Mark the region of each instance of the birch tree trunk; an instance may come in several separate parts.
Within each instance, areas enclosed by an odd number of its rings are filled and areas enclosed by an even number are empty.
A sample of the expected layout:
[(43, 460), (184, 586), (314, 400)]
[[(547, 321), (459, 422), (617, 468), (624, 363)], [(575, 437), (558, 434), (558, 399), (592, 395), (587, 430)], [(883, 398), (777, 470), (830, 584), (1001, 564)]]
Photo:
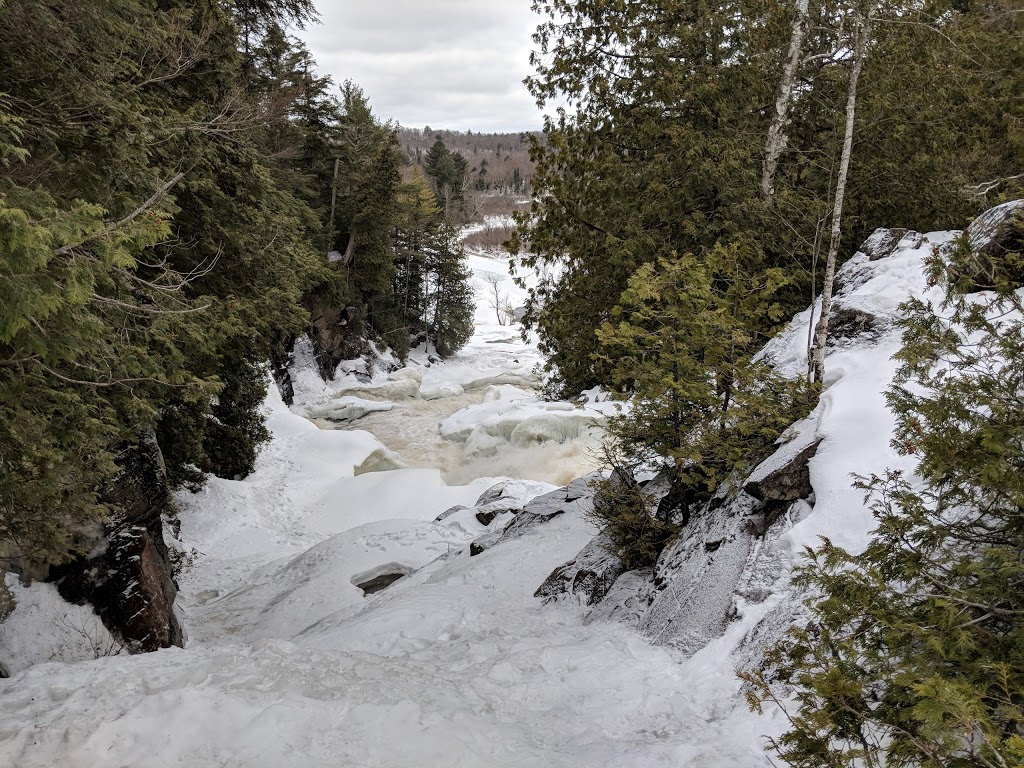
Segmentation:
[(848, 173), (852, 152), (858, 81), (866, 59), (873, 11), (865, 17), (858, 10), (855, 14), (856, 34), (853, 60), (849, 78), (844, 139), (837, 181), (832, 214), (831, 234), (822, 291), (822, 305), (820, 318), (817, 325), (815, 342), (809, 366), (812, 381), (821, 382), (824, 376), (824, 357), (831, 306), (837, 256), (840, 244), (843, 207)]
[(762, 197), (769, 201), (775, 194), (775, 176), (781, 155), (787, 143), (786, 126), (790, 103), (803, 47), (803, 40), (807, 29), (809, 0), (796, 0), (796, 16), (792, 23), (790, 44), (782, 75), (777, 92), (772, 119), (767, 137), (761, 184)]

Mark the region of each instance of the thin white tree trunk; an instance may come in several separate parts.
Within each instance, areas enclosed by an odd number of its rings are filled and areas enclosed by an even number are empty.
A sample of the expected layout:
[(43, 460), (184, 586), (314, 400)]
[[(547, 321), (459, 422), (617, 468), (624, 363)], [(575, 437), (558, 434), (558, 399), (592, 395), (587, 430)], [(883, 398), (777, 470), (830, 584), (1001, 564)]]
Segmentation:
[(831, 305), (837, 255), (839, 250), (841, 236), (842, 214), (852, 149), (858, 82), (867, 54), (872, 13), (865, 17), (856, 11), (856, 36), (854, 54), (849, 80), (845, 132), (832, 214), (831, 235), (823, 283), (821, 315), (816, 328), (816, 335), (811, 364), (813, 381), (822, 382), (824, 375), (824, 356)]
[(796, 0), (796, 15), (792, 23), (790, 44), (782, 75), (777, 92), (772, 120), (768, 130), (761, 185), (762, 196), (768, 201), (775, 193), (775, 177), (781, 155), (787, 143), (786, 125), (799, 62), (802, 54), (803, 40), (807, 29), (809, 0)]

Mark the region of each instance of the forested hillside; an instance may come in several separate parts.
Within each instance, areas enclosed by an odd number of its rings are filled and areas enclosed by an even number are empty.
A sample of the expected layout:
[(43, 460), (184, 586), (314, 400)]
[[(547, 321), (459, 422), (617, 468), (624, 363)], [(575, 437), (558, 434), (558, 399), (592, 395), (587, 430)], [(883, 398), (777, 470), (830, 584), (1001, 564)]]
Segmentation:
[(319, 76), (305, 46), (288, 32), (315, 20), (312, 0), (237, 0), (233, 3), (124, 0), (2, 0), (0, 6), (0, 435), (0, 555), (7, 566), (34, 573), (82, 551), (99, 520), (116, 527), (123, 494), (116, 486), (137, 447), (156, 438), (172, 485), (201, 483), (206, 474), (241, 478), (251, 470), (260, 444), (268, 438), (259, 409), (266, 394), (266, 360), (285, 359), (295, 335), (310, 332), (325, 373), (331, 376), (339, 356), (358, 354), (374, 338), (404, 356), (413, 341), (426, 338), (442, 356), (458, 348), (471, 333), (472, 307), (459, 239), (421, 178), (402, 179), (403, 155), (393, 125), (376, 117), (360, 87)]
[(523, 133), (482, 133), (436, 130), (427, 126), (423, 129), (399, 127), (398, 136), (408, 164), (404, 174), (407, 179), (423, 174), (442, 204), (447, 216), (463, 223), (483, 223), (483, 228), (468, 236), (466, 245), (498, 252), (514, 232), (510, 218), (513, 213), (526, 211), (528, 205), (534, 168), (529, 148), (536, 135)]
[(409, 163), (425, 168), (431, 148), (439, 138), (448, 150), (462, 155), (467, 161), (468, 184), (474, 190), (528, 195), (535, 166), (529, 152), (531, 133), (480, 133), (469, 130), (464, 132), (426, 127), (422, 129), (401, 126), (398, 131), (398, 138)]

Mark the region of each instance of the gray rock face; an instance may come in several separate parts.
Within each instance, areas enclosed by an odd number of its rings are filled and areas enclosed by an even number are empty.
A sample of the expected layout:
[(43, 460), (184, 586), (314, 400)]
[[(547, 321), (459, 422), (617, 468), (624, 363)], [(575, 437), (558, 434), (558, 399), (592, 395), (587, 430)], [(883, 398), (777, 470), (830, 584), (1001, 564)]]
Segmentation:
[(884, 228), (878, 228), (870, 235), (861, 246), (860, 250), (866, 254), (869, 261), (876, 261), (887, 257), (893, 253), (901, 239), (907, 234), (909, 230), (897, 228), (892, 229)]
[(742, 491), (732, 501), (715, 499), (693, 517), (679, 538), (663, 552), (655, 567), (654, 582), (659, 591), (640, 623), (641, 630), (655, 641), (672, 646), (685, 653), (693, 653), (712, 639), (722, 634), (733, 614), (734, 592), (757, 538), (758, 520), (762, 512), (762, 504)]
[(857, 308), (845, 306), (837, 301), (830, 315), (827, 345), (831, 348), (843, 345), (855, 339), (873, 341), (878, 340), (890, 330), (892, 326), (891, 319), (881, 317)]
[(116, 508), (105, 529), (106, 545), (96, 547), (97, 554), (50, 570), (63, 598), (76, 603), (91, 603), (106, 627), (125, 642), (126, 647), (133, 652), (145, 652), (184, 643), (182, 631), (173, 609), (176, 592), (167, 548), (163, 538), (162, 514), (168, 510), (169, 495), (163, 458), (152, 431), (142, 434), (138, 444), (125, 450), (118, 460), (124, 471), (104, 492), (104, 498)]
[(612, 550), (610, 541), (602, 534), (596, 537), (581, 550), (574, 559), (554, 570), (537, 590), (533, 596), (542, 598), (545, 603), (568, 597), (575, 597), (584, 605), (591, 605), (600, 601), (605, 597), (616, 581), (625, 571), (625, 567)]
[(635, 629), (639, 627), (657, 593), (654, 583), (654, 571), (650, 568), (625, 572), (616, 579), (604, 598), (591, 608), (584, 620), (585, 625), (602, 621), (617, 621)]
[[(787, 547), (777, 546), (781, 537), (811, 509), (805, 498), (813, 496), (809, 475), (809, 462), (818, 448), (817, 418), (811, 416), (790, 428), (788, 440), (750, 474), (742, 490), (735, 487), (723, 490), (693, 514), (678, 538), (665, 549), (654, 568), (626, 572), (603, 535), (595, 538), (573, 560), (554, 570), (534, 594), (546, 602), (574, 599), (589, 609), (584, 622), (620, 621), (639, 630), (655, 642), (668, 645), (685, 654), (692, 654), (723, 633), (736, 614), (737, 600), (749, 604), (762, 602), (778, 588), (777, 583), (789, 563)], [(656, 476), (642, 487), (651, 497), (651, 514), (656, 515), (661, 499), (667, 498), (671, 487), (670, 475)], [(564, 506), (565, 491), (536, 499), (532, 509), (556, 512)], [(570, 503), (593, 503), (589, 497)]]
[(592, 496), (594, 484), (602, 480), (602, 474), (599, 472), (593, 472), (579, 478), (572, 480), (566, 488), (566, 500), (571, 501)]

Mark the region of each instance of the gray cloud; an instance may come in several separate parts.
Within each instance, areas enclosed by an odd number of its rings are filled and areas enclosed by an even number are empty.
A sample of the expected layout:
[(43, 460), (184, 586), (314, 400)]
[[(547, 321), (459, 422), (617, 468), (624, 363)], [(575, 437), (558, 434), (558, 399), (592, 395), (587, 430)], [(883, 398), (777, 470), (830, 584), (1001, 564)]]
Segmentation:
[(521, 80), (530, 73), (531, 35), (539, 18), (531, 12), (529, 0), (315, 0), (322, 22), (297, 33), (307, 42), (322, 72), (330, 74), (337, 83), (350, 78), (364, 89), (378, 117), (395, 119), (405, 126), (500, 131), (534, 130), (540, 127), (541, 116)]

